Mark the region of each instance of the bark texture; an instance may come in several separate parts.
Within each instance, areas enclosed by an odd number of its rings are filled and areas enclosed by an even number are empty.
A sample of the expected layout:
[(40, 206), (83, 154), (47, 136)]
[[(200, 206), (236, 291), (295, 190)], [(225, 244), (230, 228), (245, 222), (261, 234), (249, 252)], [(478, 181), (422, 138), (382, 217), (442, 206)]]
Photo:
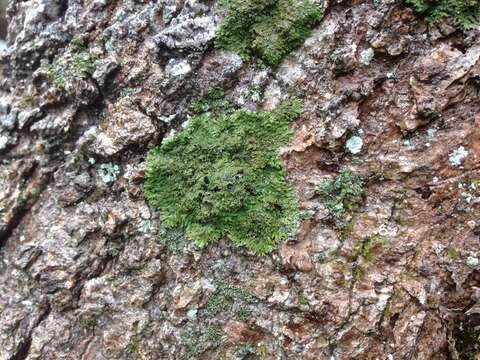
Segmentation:
[[(33, 0), (13, 1), (7, 11), (9, 23), (6, 49), (2, 58), (0, 97), (0, 360), (113, 359), (453, 359), (466, 356), (459, 347), (476, 347), (463, 333), (479, 324), (480, 272), (480, 30), (459, 31), (447, 20), (436, 26), (428, 25), (400, 1), (334, 0), (319, 3), (325, 10), (324, 17), (304, 44), (276, 67), (262, 66), (214, 48), (213, 39), (223, 17), (212, 0)], [(285, 98), (295, 96), (304, 103), (304, 113), (293, 125), (294, 141), (281, 152), (301, 207), (311, 211), (294, 240), (285, 242), (269, 256), (259, 257), (224, 240), (201, 249), (181, 237), (161, 232), (161, 214), (148, 207), (143, 194), (146, 154), (170, 132), (187, 120), (192, 104), (214, 87), (223, 88), (229, 101), (238, 108), (271, 110)], [(366, 179), (363, 203), (350, 217), (349, 232), (338, 233), (315, 187), (345, 168)], [(86, 45), (72, 47), (72, 39)]]

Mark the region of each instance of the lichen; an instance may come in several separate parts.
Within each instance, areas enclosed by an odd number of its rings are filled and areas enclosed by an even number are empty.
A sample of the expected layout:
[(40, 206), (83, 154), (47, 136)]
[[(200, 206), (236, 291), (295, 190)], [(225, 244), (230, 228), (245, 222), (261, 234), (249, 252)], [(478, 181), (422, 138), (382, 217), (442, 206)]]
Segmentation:
[(100, 165), (98, 170), (98, 174), (102, 181), (106, 183), (112, 183), (116, 181), (118, 176), (120, 173), (120, 169), (119, 165), (111, 163), (105, 163)]
[(144, 219), (139, 225), (138, 227), (138, 231), (141, 233), (146, 234), (151, 231), (150, 230), (152, 221), (149, 219)]
[(479, 258), (470, 256), (470, 257), (467, 258), (465, 262), (466, 262), (467, 265), (474, 267), (480, 265), (480, 260)]
[(347, 141), (345, 145), (348, 151), (353, 154), (357, 154), (360, 153), (363, 146), (363, 140), (361, 137), (357, 136), (351, 136)]
[(253, 348), (250, 344), (240, 344), (242, 345), (238, 345), (235, 350), (235, 354), (238, 358), (243, 359), (249, 358), (248, 357), (249, 355), (254, 354), (255, 354), (255, 350)]
[(281, 62), (283, 58), (293, 50), (300, 46), (309, 35), (312, 29), (322, 16), (322, 9), (311, 0), (221, 0), (220, 7), (226, 11), (226, 16), (216, 35), (215, 45), (219, 48), (238, 53), (245, 59), (250, 55), (257, 56), (269, 65), (275, 65)]
[(185, 229), (188, 238), (202, 247), (224, 236), (230, 239), (238, 246), (244, 246), (258, 254), (265, 254), (275, 249), (279, 242), (286, 238), (295, 221), (295, 217), (299, 210), (291, 185), (285, 181), (285, 169), (279, 156), (279, 148), (290, 141), (292, 134), (288, 124), (301, 114), (301, 106), (298, 101), (288, 101), (272, 112), (258, 112), (240, 111), (219, 117), (205, 116), (194, 117), (185, 128), (175, 136), (165, 140), (162, 145), (149, 153), (145, 194), (151, 205), (160, 210), (163, 224), (167, 228), (181, 227)]
[(459, 147), (449, 154), (449, 163), (453, 166), (460, 166), (468, 155), (468, 151), (462, 146)]
[(157, 236), (157, 241), (168, 251), (172, 253), (177, 252), (185, 248), (188, 243), (184, 229), (180, 228), (174, 228), (168, 229), (162, 228), (159, 232)]
[(360, 59), (362, 64), (366, 66), (369, 66), (373, 60), (375, 55), (374, 49), (373, 48), (369, 48), (365, 50), (360, 54)]

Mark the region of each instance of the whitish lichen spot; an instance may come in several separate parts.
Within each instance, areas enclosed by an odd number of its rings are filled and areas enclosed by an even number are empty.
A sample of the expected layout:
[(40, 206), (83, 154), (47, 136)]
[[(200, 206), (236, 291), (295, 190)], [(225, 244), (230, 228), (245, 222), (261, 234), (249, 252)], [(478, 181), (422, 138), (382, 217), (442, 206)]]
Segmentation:
[(359, 154), (363, 146), (363, 141), (361, 137), (357, 136), (351, 136), (346, 143), (346, 147), (349, 152), (353, 154)]
[(468, 151), (462, 146), (459, 147), (449, 154), (449, 163), (453, 166), (460, 166), (468, 155)]
[(370, 65), (374, 58), (375, 53), (374, 52), (373, 48), (369, 48), (361, 52), (360, 57), (361, 63), (367, 66)]

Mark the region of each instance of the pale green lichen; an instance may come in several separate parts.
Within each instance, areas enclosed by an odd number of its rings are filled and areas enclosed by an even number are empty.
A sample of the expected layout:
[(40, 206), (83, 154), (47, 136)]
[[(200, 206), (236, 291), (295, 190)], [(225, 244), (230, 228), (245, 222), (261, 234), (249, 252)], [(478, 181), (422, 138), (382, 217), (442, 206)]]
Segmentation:
[(480, 259), (476, 258), (478, 257), (469, 256), (466, 260), (466, 264), (470, 266), (476, 266), (480, 265)]
[(375, 55), (374, 49), (373, 48), (369, 48), (361, 52), (360, 57), (361, 63), (365, 65), (365, 66), (369, 66), (373, 60)]
[(449, 163), (453, 166), (460, 166), (468, 155), (468, 151), (463, 147), (465, 146), (461, 146), (459, 147), (449, 154)]
[(234, 314), (240, 319), (244, 320), (250, 316), (251, 312), (249, 305), (255, 303), (258, 299), (253, 295), (237, 287), (227, 283), (220, 283), (214, 293), (209, 298), (207, 304), (207, 312), (211, 315), (215, 315), (221, 313), (230, 314)]
[(106, 183), (111, 183), (116, 181), (118, 176), (120, 173), (120, 169), (119, 165), (115, 164), (114, 164), (110, 162), (110, 163), (101, 164), (98, 170), (98, 174), (102, 181)]
[(361, 152), (363, 145), (363, 140), (361, 137), (357, 136), (351, 136), (347, 141), (345, 145), (348, 151), (353, 154), (357, 154)]
[(144, 234), (148, 233), (150, 230), (152, 222), (150, 219), (145, 219), (140, 223), (138, 227), (138, 231)]
[(221, 346), (222, 342), (222, 330), (213, 326), (207, 326), (198, 330), (189, 329), (182, 332), (181, 336), (180, 343), (184, 349), (182, 360), (199, 359), (202, 354), (208, 350), (214, 350)]

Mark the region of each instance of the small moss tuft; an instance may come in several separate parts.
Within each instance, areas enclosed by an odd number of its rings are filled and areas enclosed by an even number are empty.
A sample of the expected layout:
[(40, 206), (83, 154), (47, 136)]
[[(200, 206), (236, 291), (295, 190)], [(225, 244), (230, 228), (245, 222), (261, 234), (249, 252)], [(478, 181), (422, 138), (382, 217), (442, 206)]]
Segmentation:
[(345, 219), (348, 212), (354, 209), (360, 202), (362, 198), (364, 182), (360, 177), (356, 176), (349, 170), (342, 170), (335, 180), (331, 179), (324, 179), (319, 185), (316, 192), (321, 196), (329, 214), (339, 228), (345, 228), (346, 224)]
[(56, 59), (53, 63), (48, 65), (47, 70), (47, 75), (54, 85), (64, 91), (67, 85), (75, 80), (82, 80), (87, 78), (93, 74), (95, 70), (95, 62), (98, 58), (92, 53), (82, 39), (74, 38), (70, 43), (68, 48), (67, 57)]
[(430, 23), (437, 23), (447, 17), (451, 17), (457, 26), (463, 29), (472, 28), (480, 23), (480, 0), (406, 0), (406, 3), (411, 4), (417, 12), (425, 16)]
[(188, 243), (184, 229), (180, 228), (164, 229), (162, 228), (159, 232), (157, 236), (157, 240), (168, 252), (175, 253), (180, 251), (185, 248)]
[(67, 85), (67, 81), (59, 66), (57, 66), (54, 64), (49, 64), (47, 68), (47, 74), (48, 78), (52, 81), (54, 85), (60, 89), (64, 89)]
[(79, 323), (79, 325), (85, 332), (93, 330), (97, 325), (98, 321), (98, 319), (96, 315), (91, 315), (89, 316), (85, 316), (80, 318)]
[(95, 65), (96, 57), (91, 54), (87, 49), (78, 53), (74, 54), (73, 59), (74, 68), (76, 73), (78, 77), (83, 79), (93, 74), (95, 70)]
[(231, 314), (235, 314), (235, 316), (241, 320), (245, 320), (252, 314), (249, 308), (249, 304), (254, 304), (258, 299), (253, 295), (227, 283), (221, 283), (213, 294), (209, 297), (206, 310), (211, 315), (215, 315), (220, 313)]
[(218, 30), (215, 43), (218, 48), (238, 53), (245, 59), (251, 54), (257, 56), (270, 65), (275, 65), (281, 62), (284, 57), (301, 45), (310, 34), (312, 29), (322, 16), (322, 9), (311, 0), (221, 0), (220, 7), (226, 10), (226, 18)]
[(384, 238), (379, 235), (375, 235), (365, 241), (362, 248), (361, 254), (366, 262), (371, 261), (372, 261), (376, 259), (376, 258), (374, 254), (374, 250), (380, 247), (387, 245), (388, 241)]
[(206, 116), (194, 117), (182, 132), (176, 136), (165, 140), (163, 144), (149, 153), (145, 195), (152, 206), (160, 210), (164, 227), (169, 228), (181, 227), (185, 229), (187, 237), (202, 247), (225, 236), (232, 240), (237, 246), (244, 246), (258, 254), (265, 254), (275, 249), (278, 243), (287, 237), (295, 222), (295, 217), (299, 211), (292, 187), (285, 180), (285, 170), (279, 155), (279, 148), (290, 141), (292, 134), (288, 124), (301, 114), (301, 106), (298, 101), (288, 101), (272, 112), (256, 112), (240, 111), (217, 118)]
[(455, 349), (456, 355), (455, 359), (464, 360), (477, 360), (480, 356), (480, 322), (479, 317), (474, 315), (462, 321), (458, 319), (454, 322), (452, 334), (455, 342)]
[(451, 259), (451, 260), (455, 260), (455, 261), (460, 259), (460, 255), (458, 251), (454, 248), (450, 247), (447, 247), (445, 251), (447, 257)]
[(188, 330), (184, 331), (181, 335), (181, 345), (185, 348), (184, 354), (180, 359), (198, 359), (200, 356), (202, 354), (208, 350), (213, 349), (217, 349), (222, 343), (222, 334), (221, 330), (216, 327), (208, 326), (200, 330)]
[(93, 74), (95, 70), (95, 62), (97, 59), (95, 55), (91, 53), (88, 46), (82, 39), (74, 38), (70, 43), (70, 49), (72, 53), (73, 57), (73, 66), (78, 77), (84, 78)]
[(298, 304), (303, 305), (309, 305), (308, 299), (307, 299), (303, 290), (300, 290), (297, 295), (297, 298)]
[(225, 95), (224, 91), (219, 88), (211, 88), (205, 96), (198, 100), (192, 103), (191, 109), (193, 113), (199, 115), (208, 112), (212, 112), (216, 114), (220, 114), (228, 111), (231, 107), (230, 103), (224, 99)]

